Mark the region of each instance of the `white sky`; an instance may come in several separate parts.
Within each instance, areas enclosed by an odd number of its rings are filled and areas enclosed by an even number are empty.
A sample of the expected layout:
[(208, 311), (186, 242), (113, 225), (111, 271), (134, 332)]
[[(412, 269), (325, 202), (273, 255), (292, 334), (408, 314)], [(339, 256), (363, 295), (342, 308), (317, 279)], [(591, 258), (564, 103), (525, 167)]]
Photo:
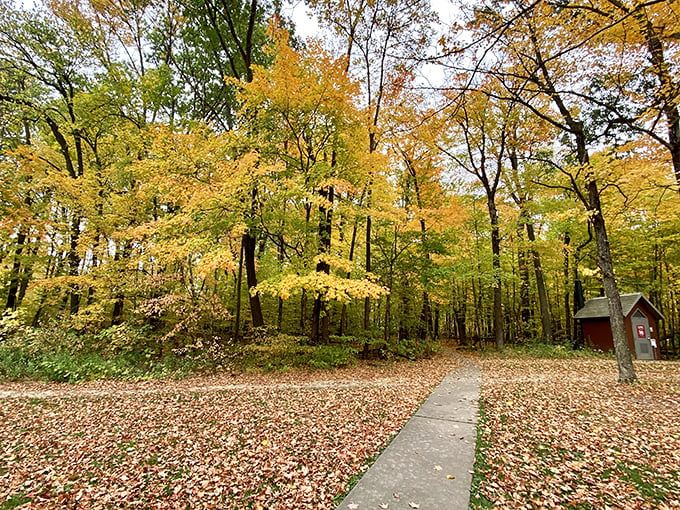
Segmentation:
[[(316, 17), (312, 14), (311, 9), (306, 6), (304, 0), (288, 0), (285, 4), (283, 8), (284, 13), (289, 15), (295, 24), (296, 28), (296, 34), (303, 39), (324, 37), (323, 30), (320, 26)], [(442, 26), (445, 27), (449, 25), (453, 19), (458, 8), (453, 4), (453, 0), (430, 0), (432, 8), (438, 15)], [(421, 80), (423, 85), (428, 86), (441, 86), (444, 81), (444, 75), (443, 71), (440, 67), (433, 65), (425, 65), (421, 72), (422, 77)]]

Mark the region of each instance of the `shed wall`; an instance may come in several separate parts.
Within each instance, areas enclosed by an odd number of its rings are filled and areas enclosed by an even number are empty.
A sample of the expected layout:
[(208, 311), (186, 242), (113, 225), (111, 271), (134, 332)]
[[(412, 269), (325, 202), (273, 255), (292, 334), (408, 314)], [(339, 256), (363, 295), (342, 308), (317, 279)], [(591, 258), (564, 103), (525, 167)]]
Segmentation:
[[(609, 318), (585, 319), (582, 320), (583, 333), (586, 346), (606, 352), (613, 352), (614, 348), (613, 343), (613, 336), (611, 330)], [(653, 347), (654, 359), (660, 359), (660, 353), (658, 333), (658, 325), (654, 313), (642, 302), (635, 305), (624, 319), (629, 347), (631, 353), (634, 359), (636, 355), (631, 317), (636, 310), (640, 309), (648, 318), (649, 324), (652, 329), (651, 338), (655, 339), (657, 344), (656, 348)]]

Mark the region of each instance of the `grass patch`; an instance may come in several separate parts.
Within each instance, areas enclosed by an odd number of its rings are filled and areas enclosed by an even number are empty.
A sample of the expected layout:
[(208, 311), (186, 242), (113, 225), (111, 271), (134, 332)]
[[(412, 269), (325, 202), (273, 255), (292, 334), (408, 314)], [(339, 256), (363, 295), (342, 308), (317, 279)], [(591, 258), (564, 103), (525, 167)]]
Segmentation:
[(494, 347), (486, 347), (476, 352), (482, 358), (497, 359), (529, 359), (533, 358), (546, 359), (614, 359), (614, 354), (591, 349), (579, 349), (575, 350), (569, 346), (558, 344), (553, 344), (533, 343), (535, 344), (513, 345), (507, 345), (500, 351)]
[(11, 510), (25, 504), (30, 502), (31, 498), (27, 497), (24, 493), (18, 494), (12, 496), (0, 505), (0, 510)]
[(159, 360), (149, 359), (145, 357), (128, 353), (109, 356), (96, 352), (74, 353), (63, 351), (58, 352), (36, 353), (23, 352), (18, 349), (0, 347), (0, 380), (17, 381), (26, 379), (72, 383), (100, 379), (134, 380), (158, 378), (183, 378), (195, 371), (197, 365), (193, 360), (171, 354)]
[(486, 473), (490, 468), (485, 457), (485, 453), (490, 445), (484, 437), (483, 430), (486, 425), (487, 420), (484, 402), (480, 397), (479, 402), (479, 407), (475, 456), (470, 495), (470, 509), (476, 510), (494, 508), (495, 504), (482, 494), (481, 489), (486, 480)]
[(656, 503), (668, 502), (667, 491), (671, 488), (664, 479), (659, 477), (656, 473), (647, 467), (641, 466), (628, 465), (623, 463), (617, 463), (617, 467), (621, 474), (622, 479), (630, 482), (643, 497), (648, 501), (652, 501)]

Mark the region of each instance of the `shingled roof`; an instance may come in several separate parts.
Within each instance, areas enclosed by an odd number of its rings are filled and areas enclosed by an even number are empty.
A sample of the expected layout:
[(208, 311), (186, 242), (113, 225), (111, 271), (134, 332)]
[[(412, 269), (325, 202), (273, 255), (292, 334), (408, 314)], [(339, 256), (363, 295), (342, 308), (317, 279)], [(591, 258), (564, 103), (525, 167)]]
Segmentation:
[[(604, 318), (609, 317), (608, 301), (606, 297), (600, 297), (587, 300), (583, 308), (576, 313), (574, 319), (587, 319)], [(640, 301), (644, 301), (649, 308), (657, 315), (656, 319), (664, 319), (664, 317), (654, 305), (641, 293), (632, 293), (630, 294), (622, 294), (620, 297), (624, 316), (628, 316), (636, 304)]]

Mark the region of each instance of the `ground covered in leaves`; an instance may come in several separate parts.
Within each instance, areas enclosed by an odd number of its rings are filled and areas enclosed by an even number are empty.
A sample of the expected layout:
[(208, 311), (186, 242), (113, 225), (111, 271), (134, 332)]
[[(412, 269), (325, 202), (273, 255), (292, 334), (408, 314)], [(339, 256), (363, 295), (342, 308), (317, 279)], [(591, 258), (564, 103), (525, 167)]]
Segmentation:
[(367, 463), (403, 425), (425, 397), (457, 362), (451, 357), (442, 356), (435, 359), (376, 366), (367, 364), (331, 372), (299, 372), (195, 378), (179, 382), (96, 382), (73, 385), (0, 383), (0, 508), (192, 508), (245, 508), (280, 509), (333, 508), (333, 498), (347, 489), (349, 479), (366, 468)]
[(657, 509), (680, 508), (680, 362), (640, 362), (635, 365), (640, 382), (630, 385), (618, 384), (615, 360), (484, 359), (480, 361), (483, 372), (481, 399), (483, 420), (479, 433), (476, 489), (473, 493), (473, 508), (589, 508)]

